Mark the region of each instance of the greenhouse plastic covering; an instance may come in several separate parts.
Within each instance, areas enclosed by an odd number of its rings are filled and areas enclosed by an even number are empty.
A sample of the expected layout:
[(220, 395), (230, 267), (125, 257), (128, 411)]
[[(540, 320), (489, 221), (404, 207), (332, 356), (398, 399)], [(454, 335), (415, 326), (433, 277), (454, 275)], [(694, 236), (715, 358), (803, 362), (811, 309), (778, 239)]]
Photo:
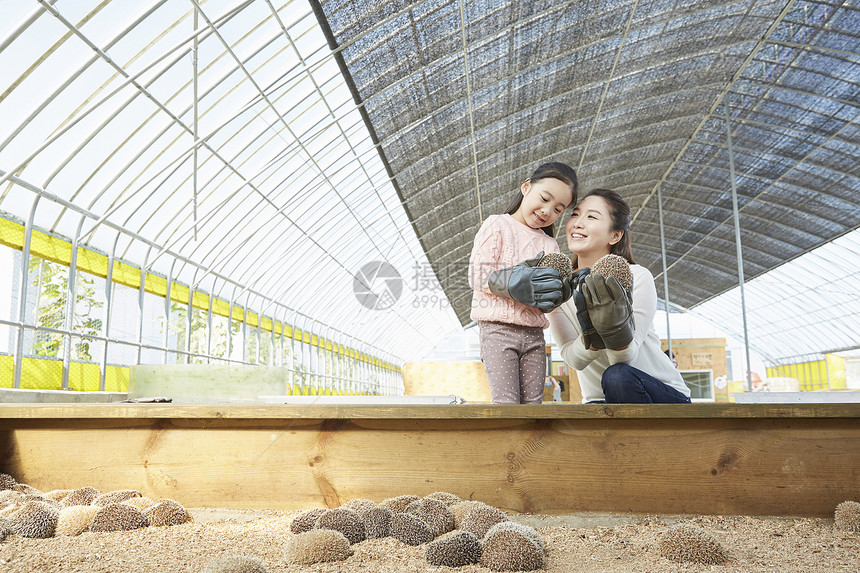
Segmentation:
[[(604, 186), (619, 191), (632, 206), (634, 258), (654, 273), (659, 296), (740, 332), (736, 236), (740, 236), (752, 343), (771, 360), (857, 346), (860, 186), (857, 145), (860, 140), (860, 9), (852, 2), (630, 0), (569, 2), (302, 0), (0, 1), (0, 211), (9, 234), (31, 228), (72, 247), (83, 247), (202, 293), (398, 364), (421, 356), (453, 330), (469, 324), (471, 293), (465, 273), (474, 236), (485, 217), (502, 211), (537, 164), (550, 160), (566, 161), (579, 172), (581, 191)], [(6, 308), (0, 319), (15, 325), (21, 318)], [(740, 226), (736, 234), (733, 211), (734, 182)], [(670, 291), (663, 288), (663, 242)], [(0, 242), (19, 248), (14, 237), (0, 236)]]

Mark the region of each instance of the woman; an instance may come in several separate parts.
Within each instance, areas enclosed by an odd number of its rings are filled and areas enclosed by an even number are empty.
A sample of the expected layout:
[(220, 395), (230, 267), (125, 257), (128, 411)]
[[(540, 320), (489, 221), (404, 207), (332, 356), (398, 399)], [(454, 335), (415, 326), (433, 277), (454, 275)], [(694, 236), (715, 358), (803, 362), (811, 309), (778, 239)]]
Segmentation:
[[(690, 403), (690, 391), (668, 357), (662, 350), (653, 323), (656, 307), (657, 296), (652, 274), (645, 268), (634, 264), (629, 236), (630, 208), (617, 192), (604, 189), (596, 189), (587, 194), (576, 206), (565, 227), (569, 250), (576, 255), (575, 266), (580, 272), (573, 275), (574, 297), (550, 314), (551, 331), (566, 363), (577, 371), (584, 403)], [(613, 277), (585, 273), (599, 258), (611, 253), (622, 257), (629, 262), (633, 278), (632, 290), (627, 290)]]

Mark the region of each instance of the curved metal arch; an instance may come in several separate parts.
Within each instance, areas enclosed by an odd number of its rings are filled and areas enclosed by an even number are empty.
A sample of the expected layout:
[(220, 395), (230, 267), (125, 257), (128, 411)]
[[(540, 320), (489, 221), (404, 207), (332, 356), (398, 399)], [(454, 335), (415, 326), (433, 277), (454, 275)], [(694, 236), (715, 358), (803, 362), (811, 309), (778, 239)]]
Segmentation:
[[(128, 77), (124, 70), (118, 66), (101, 50), (96, 46), (57, 11), (55, 9), (50, 11), (56, 17), (73, 32), (92, 49), (98, 53), (100, 57), (117, 70), (123, 77)], [(152, 96), (140, 83), (135, 80), (130, 80), (131, 84), (154, 103), (172, 120), (174, 124), (179, 126), (187, 132), (191, 133), (191, 130), (174, 114)], [(207, 146), (212, 154), (221, 159), (218, 153)], [(8, 178), (8, 173), (3, 178)]]

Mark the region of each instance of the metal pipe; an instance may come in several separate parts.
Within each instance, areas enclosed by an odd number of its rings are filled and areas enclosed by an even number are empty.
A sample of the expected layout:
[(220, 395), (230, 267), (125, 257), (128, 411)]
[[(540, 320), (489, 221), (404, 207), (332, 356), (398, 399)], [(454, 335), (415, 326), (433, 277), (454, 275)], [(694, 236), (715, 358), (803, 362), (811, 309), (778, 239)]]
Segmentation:
[(150, 246), (144, 255), (143, 262), (140, 269), (140, 282), (138, 296), (139, 315), (138, 336), (138, 345), (137, 362), (139, 365), (142, 361), (142, 349), (144, 322), (145, 294), (146, 263), (153, 246)]
[[(104, 333), (106, 339), (110, 337), (110, 332), (113, 297), (113, 268), (115, 260), (115, 254), (118, 241), (120, 234), (117, 233), (107, 260), (107, 271), (105, 279), (105, 290), (106, 308), (105, 312)], [(106, 391), (106, 373), (109, 344), (105, 342), (103, 348), (102, 356), (100, 362), (100, 370), (99, 391)]]
[(674, 357), (672, 346), (672, 341), (670, 329), (670, 303), (667, 270), (667, 265), (664, 224), (663, 212), (662, 185), (658, 183), (657, 190), (658, 210), (661, 248), (664, 294), (664, 300), (666, 316), (667, 339), (668, 347), (668, 354), (673, 361)]
[(196, 242), (197, 238), (197, 212), (198, 190), (198, 111), (198, 9), (195, 5), (193, 15), (193, 23), (194, 31), (192, 51), (193, 100), (193, 124), (192, 133), (194, 145), (193, 146), (193, 204), (192, 208), (193, 222), (193, 237)]
[[(24, 239), (22, 249), (22, 276), (21, 291), (19, 305), (19, 320), (22, 324), (26, 322), (27, 295), (27, 288), (29, 281), (29, 263), (31, 255), (31, 240), (36, 209), (41, 198), (37, 194), (31, 208), (24, 231)], [(22, 327), (18, 327), (17, 334), (16, 348), (14, 360), (15, 366), (13, 388), (20, 388), (23, 357), (24, 341), (24, 332)]]
[(751, 366), (747, 319), (745, 305), (743, 260), (739, 216), (739, 212), (732, 140), (728, 96), (724, 101), (724, 107), (727, 141), (727, 147), (729, 156), (730, 178), (735, 236), (738, 268), (738, 276), (740, 292), (742, 323), (746, 358), (748, 391), (752, 392)]

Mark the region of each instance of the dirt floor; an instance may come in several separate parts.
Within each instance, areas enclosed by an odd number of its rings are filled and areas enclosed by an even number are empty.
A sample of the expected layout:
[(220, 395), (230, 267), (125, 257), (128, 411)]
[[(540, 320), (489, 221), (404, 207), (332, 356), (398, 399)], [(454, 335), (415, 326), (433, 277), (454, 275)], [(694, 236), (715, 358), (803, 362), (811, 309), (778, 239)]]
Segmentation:
[[(668, 516), (579, 515), (557, 516), (512, 514), (510, 519), (536, 528), (547, 545), (547, 573), (716, 571), (723, 572), (860, 572), (860, 534), (837, 529), (832, 519)], [(226, 555), (249, 555), (261, 559), (269, 572), (346, 572), (383, 573), (461, 571), (465, 573), (489, 572), (487, 568), (473, 564), (456, 569), (430, 566), (424, 559), (425, 546), (408, 546), (392, 538), (361, 541), (352, 546), (353, 554), (347, 560), (306, 566), (288, 565), (283, 558), (285, 545), (292, 535), (288, 525), (299, 512), (222, 509), (190, 509), (194, 522), (168, 527), (150, 527), (126, 532), (86, 533), (77, 536), (33, 539), (10, 535), (0, 545), (0, 572), (201, 572), (208, 562)], [(704, 565), (675, 562), (660, 556), (659, 544), (668, 527), (678, 523), (693, 523), (714, 535), (728, 552), (729, 560), (723, 565)]]

